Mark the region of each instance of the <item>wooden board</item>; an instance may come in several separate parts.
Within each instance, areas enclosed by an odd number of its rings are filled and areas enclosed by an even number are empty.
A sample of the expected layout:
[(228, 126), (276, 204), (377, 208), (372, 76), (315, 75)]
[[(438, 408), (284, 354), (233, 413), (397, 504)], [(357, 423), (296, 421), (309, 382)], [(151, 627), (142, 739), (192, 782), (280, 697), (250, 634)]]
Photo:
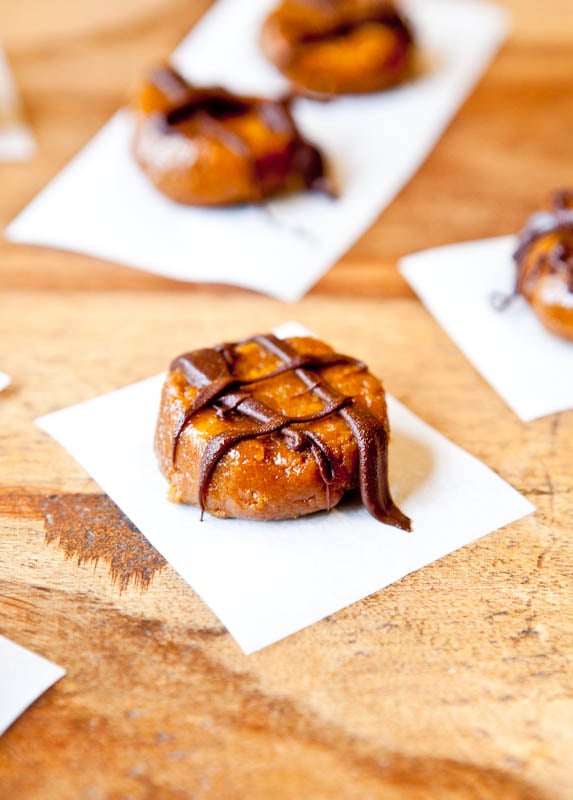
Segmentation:
[[(397, 256), (425, 246), (513, 231), (552, 188), (570, 179), (573, 92), (572, 11), (569, 0), (555, 0), (555, 15), (540, 19), (534, 0), (512, 0), (517, 23), (511, 40), (414, 180), (374, 226), (301, 303), (293, 306), (227, 288), (181, 284), (72, 254), (0, 244), (0, 366), (15, 382), (0, 398), (0, 632), (65, 666), (69, 675), (32, 706), (0, 740), (0, 797), (22, 800), (102, 799), (371, 798), (418, 800), (568, 799), (573, 793), (573, 612), (571, 603), (573, 411), (525, 425), (519, 422), (463, 357), (410, 292), (394, 269)], [(31, 423), (36, 416), (155, 373), (183, 348), (251, 333), (253, 318), (262, 329), (296, 317), (341, 349), (363, 356), (395, 395), (430, 424), (494, 468), (538, 506), (537, 514), (495, 533), (306, 630), (252, 656), (244, 656), (208, 608), (145, 541), (71, 457)], [(27, 0), (0, 8), (3, 35), (40, 147), (37, 159), (26, 165), (0, 165), (0, 222), (7, 222), (95, 131), (122, 100), (146, 64), (169, 52), (207, 3), (61, 1), (53, 6)]]

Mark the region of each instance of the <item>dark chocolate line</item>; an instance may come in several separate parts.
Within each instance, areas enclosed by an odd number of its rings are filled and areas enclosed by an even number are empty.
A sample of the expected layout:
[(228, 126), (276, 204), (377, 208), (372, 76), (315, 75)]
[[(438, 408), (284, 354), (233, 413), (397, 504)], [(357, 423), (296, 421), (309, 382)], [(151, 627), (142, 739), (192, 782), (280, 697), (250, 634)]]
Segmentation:
[(221, 120), (241, 116), (249, 111), (252, 104), (241, 99), (229, 96), (222, 90), (212, 89), (207, 92), (197, 91), (190, 91), (190, 97), (184, 103), (177, 105), (166, 113), (165, 118), (168, 126), (174, 126), (182, 123), (201, 113), (205, 114), (212, 118)]
[(212, 117), (222, 119), (243, 114), (251, 108), (255, 102), (254, 98), (243, 97), (233, 94), (222, 88), (216, 87), (205, 89), (196, 87), (190, 84), (172, 67), (168, 65), (163, 65), (151, 71), (148, 77), (149, 82), (162, 94), (171, 106), (165, 115), (165, 121), (167, 125), (175, 125), (184, 121), (203, 111)]
[(390, 28), (400, 34), (405, 43), (410, 43), (413, 38), (411, 31), (406, 22), (395, 9), (389, 8), (375, 11), (361, 18), (335, 24), (329, 28), (319, 31), (304, 33), (296, 38), (296, 44), (303, 45), (318, 43), (329, 39), (342, 38), (367, 25), (378, 25)]

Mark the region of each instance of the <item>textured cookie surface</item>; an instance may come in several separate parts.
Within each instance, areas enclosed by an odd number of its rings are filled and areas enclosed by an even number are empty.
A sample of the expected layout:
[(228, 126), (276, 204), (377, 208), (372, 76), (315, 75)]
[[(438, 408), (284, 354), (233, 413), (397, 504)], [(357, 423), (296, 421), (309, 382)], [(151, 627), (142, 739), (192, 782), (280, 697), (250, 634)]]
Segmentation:
[(384, 391), (379, 381), (358, 360), (337, 354), (328, 345), (314, 338), (296, 338), (283, 341), (269, 335), (257, 337), (237, 345), (222, 345), (213, 349), (195, 351), (175, 359), (164, 386), (155, 444), (161, 470), (168, 480), (171, 500), (197, 505), (217, 516), (259, 519), (286, 519), (334, 507), (346, 492), (360, 486), (363, 501), (370, 512), (380, 520), (408, 529), (409, 523), (391, 501), (387, 483), (387, 455), (388, 425)]

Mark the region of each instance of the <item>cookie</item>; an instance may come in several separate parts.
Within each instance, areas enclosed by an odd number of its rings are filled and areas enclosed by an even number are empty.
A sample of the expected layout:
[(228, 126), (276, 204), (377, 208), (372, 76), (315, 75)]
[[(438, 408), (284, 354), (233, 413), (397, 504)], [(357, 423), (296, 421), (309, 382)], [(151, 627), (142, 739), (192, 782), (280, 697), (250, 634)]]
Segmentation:
[(269, 60), (300, 90), (321, 95), (332, 95), (374, 92), (394, 86), (411, 74), (414, 38), (410, 25), (393, 4), (384, 0), (283, 0), (265, 20), (261, 33), (261, 49)]
[(169, 66), (153, 70), (141, 88), (135, 104), (136, 122), (132, 148), (136, 161), (159, 191), (178, 203), (201, 206), (223, 206), (260, 202), (277, 193), (311, 190), (333, 193), (331, 184), (325, 172), (325, 163), (320, 151), (301, 136), (290, 112), (288, 101), (280, 102), (263, 98), (235, 95), (221, 88), (204, 88), (191, 85)]
[(155, 439), (159, 467), (169, 483), (169, 496), (172, 501), (192, 504), (216, 516), (264, 520), (281, 520), (332, 509), (346, 493), (358, 488), (365, 507), (377, 520), (409, 531), (410, 522), (392, 501), (388, 484), (387, 469), (389, 431), (384, 388), (361, 361), (334, 352), (327, 344), (309, 337), (281, 340), (272, 335), (259, 335), (235, 344), (225, 344), (184, 354), (173, 361), (164, 385)]
[(524, 296), (543, 325), (552, 333), (573, 342), (573, 191), (566, 190), (558, 193), (554, 196), (551, 210), (539, 212), (531, 216), (519, 236), (517, 250), (514, 257), (516, 265), (516, 284), (515, 293)]

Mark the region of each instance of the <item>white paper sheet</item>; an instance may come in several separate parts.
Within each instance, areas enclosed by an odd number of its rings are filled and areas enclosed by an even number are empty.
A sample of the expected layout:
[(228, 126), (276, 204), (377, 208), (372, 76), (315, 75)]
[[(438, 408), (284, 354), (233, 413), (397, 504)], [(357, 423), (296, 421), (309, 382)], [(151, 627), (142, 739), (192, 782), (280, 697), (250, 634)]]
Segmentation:
[(0, 46), (0, 161), (15, 161), (26, 160), (33, 155), (35, 148), (34, 140), (28, 129), (22, 122), (19, 103), (15, 87), (6, 58)]
[(496, 311), (491, 299), (494, 293), (511, 294), (515, 283), (515, 269), (512, 258), (516, 243), (515, 237), (502, 237), (437, 248), (406, 257), (401, 261), (400, 271), (434, 316), (477, 369), (523, 421), (529, 421), (542, 416), (573, 407), (573, 345), (552, 335), (545, 330), (523, 298), (517, 298), (503, 311)]
[(0, 372), (0, 391), (1, 391), (7, 387), (11, 382), (11, 378), (6, 374), (2, 372)]
[(0, 635), (0, 735), (5, 732), (8, 728), (23, 712), (34, 701), (65, 674), (65, 670), (42, 657), (12, 642)]
[[(392, 91), (369, 96), (342, 98), (328, 104), (298, 101), (294, 113), (304, 133), (323, 149), (337, 177), (343, 195), (336, 201), (314, 194), (302, 194), (261, 205), (231, 209), (200, 209), (178, 206), (160, 195), (136, 166), (129, 151), (132, 121), (127, 112), (118, 113), (72, 163), (48, 186), (8, 228), (7, 235), (13, 241), (41, 244), (82, 252), (181, 280), (220, 282), (251, 288), (287, 301), (298, 300), (373, 221), (419, 167), (503, 40), (507, 26), (506, 15), (498, 7), (474, 0), (414, 0), (406, 5), (418, 33), (427, 68), (420, 78)], [(219, 0), (173, 55), (175, 64), (190, 80), (223, 84), (235, 90), (277, 95), (285, 92), (287, 84), (258, 51), (257, 38), (261, 20), (276, 0)]]
[[(149, 540), (216, 613), (245, 652), (250, 653), (288, 635), (430, 563), (469, 542), (533, 511), (533, 506), (492, 471), (437, 433), (394, 399), (388, 398), (392, 435), (390, 455), (392, 489), (396, 501), (413, 520), (414, 533), (405, 533), (376, 521), (358, 504), (345, 504), (331, 512), (278, 523), (217, 519), (208, 515), (200, 522), (197, 508), (169, 503), (166, 498), (166, 483), (159, 472), (153, 450), (153, 437), (163, 379), (161, 375), (36, 420), (39, 426), (67, 448)], [(276, 330), (279, 336), (294, 335), (305, 329), (293, 325)]]

